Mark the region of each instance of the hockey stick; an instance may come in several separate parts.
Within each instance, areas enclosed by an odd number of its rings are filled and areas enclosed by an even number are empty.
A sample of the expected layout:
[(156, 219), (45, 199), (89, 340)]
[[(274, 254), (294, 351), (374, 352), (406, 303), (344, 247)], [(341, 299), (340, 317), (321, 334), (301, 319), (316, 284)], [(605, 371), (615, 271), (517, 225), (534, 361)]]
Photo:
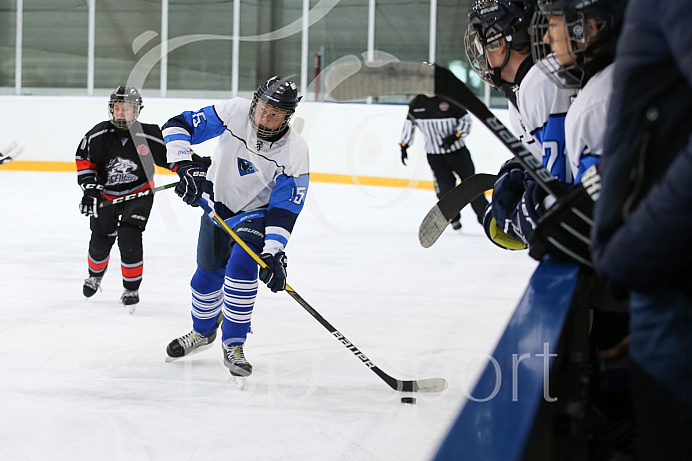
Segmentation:
[[(444, 391), (448, 385), (444, 378), (434, 378), (419, 380), (400, 380), (392, 377), (380, 369), (362, 352), (313, 308), (291, 287), (287, 283), (285, 291), (295, 300), (338, 340), (388, 385), (397, 392), (418, 392), (431, 393)], [(197, 203), (201, 206), (210, 218), (217, 224), (262, 267), (267, 267), (266, 263), (221, 219), (211, 207), (205, 198), (201, 198)]]
[(14, 140), (10, 145), (7, 146), (4, 150), (0, 152), (0, 165), (8, 163), (13, 160), (20, 156), (24, 151), (24, 147), (17, 144)]
[(496, 179), (496, 175), (479, 173), (469, 177), (441, 198), (437, 203), (426, 215), (420, 225), (418, 235), (420, 244), (425, 248), (429, 248), (437, 241), (453, 218), (468, 204), (486, 191), (492, 189)]
[(480, 120), (512, 153), (516, 159), (547, 193), (557, 198), (565, 193), (566, 187), (542, 165), (540, 160), (524, 148), (522, 144), (492, 113), (450, 70), (439, 66), (415, 62), (396, 61), (392, 62), (376, 61), (364, 63), (359, 66), (351, 61), (340, 63), (334, 63), (326, 69), (324, 81), (326, 89), (335, 101), (348, 101), (364, 99), (368, 97), (381, 95), (433, 93), (443, 97), (456, 104), (460, 105)]
[(177, 182), (175, 183), (171, 183), (151, 189), (148, 189), (130, 194), (115, 198), (115, 199), (103, 201), (99, 204), (99, 208), (102, 208), (129, 201), (142, 197), (148, 196), (160, 191), (174, 187), (178, 184)]
[[(392, 94), (408, 94), (435, 93), (447, 99), (452, 103), (459, 104), (476, 117), (510, 150), (517, 161), (548, 194), (559, 200), (567, 193), (567, 187), (548, 171), (539, 160), (524, 148), (522, 144), (492, 113), (471, 91), (468, 87), (445, 68), (424, 63), (395, 61), (391, 62), (376, 61), (358, 64), (351, 61), (335, 63), (325, 70), (325, 87), (335, 101), (345, 101), (362, 99), (372, 96)], [(591, 262), (563, 245), (552, 236), (543, 236), (556, 251), (565, 255), (570, 259), (591, 268)], [(591, 242), (589, 232), (583, 233), (575, 226), (563, 221), (558, 224), (565, 231), (579, 241), (587, 253)], [(591, 227), (591, 219), (574, 206), (566, 205), (572, 215), (576, 216), (577, 223)], [(549, 212), (537, 223), (539, 229)]]

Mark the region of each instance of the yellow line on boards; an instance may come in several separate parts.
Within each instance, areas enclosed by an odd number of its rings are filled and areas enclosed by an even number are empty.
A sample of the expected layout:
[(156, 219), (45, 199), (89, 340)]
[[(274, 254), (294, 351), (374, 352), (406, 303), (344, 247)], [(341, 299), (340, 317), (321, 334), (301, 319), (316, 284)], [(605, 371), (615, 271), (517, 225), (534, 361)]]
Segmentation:
[[(312, 172), (309, 179), (314, 182), (374, 186), (379, 186), (405, 188), (412, 188), (428, 190), (434, 190), (434, 185), (432, 181), (411, 179), (385, 178), (379, 177), (346, 175), (342, 174), (322, 173), (316, 173)], [(0, 166), (0, 171), (4, 170), (13, 171), (42, 171), (65, 172), (76, 172), (76, 167), (74, 163), (70, 162), (24, 161), (20, 160), (16, 160)], [(156, 167), (157, 174), (168, 175), (176, 175), (165, 168)]]

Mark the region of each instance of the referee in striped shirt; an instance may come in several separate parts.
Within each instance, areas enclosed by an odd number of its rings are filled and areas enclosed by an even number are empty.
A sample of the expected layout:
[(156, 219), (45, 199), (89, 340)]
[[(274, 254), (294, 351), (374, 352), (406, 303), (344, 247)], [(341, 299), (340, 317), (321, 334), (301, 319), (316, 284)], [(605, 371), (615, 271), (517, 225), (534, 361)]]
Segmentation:
[[(456, 175), (461, 182), (475, 173), (475, 168), (469, 152), (463, 140), (470, 133), (471, 121), (470, 116), (464, 108), (450, 103), (434, 94), (419, 94), (410, 103), (407, 117), (402, 131), (401, 142), (401, 159), (404, 166), (408, 157), (407, 150), (414, 140), (415, 127), (419, 128), (424, 138), (428, 162), (434, 175), (437, 198), (441, 198), (456, 186)], [(477, 216), (478, 221), (482, 226), (484, 211), (488, 202), (482, 194), (470, 204)], [(450, 223), (454, 230), (461, 230), (460, 214), (457, 214)]]

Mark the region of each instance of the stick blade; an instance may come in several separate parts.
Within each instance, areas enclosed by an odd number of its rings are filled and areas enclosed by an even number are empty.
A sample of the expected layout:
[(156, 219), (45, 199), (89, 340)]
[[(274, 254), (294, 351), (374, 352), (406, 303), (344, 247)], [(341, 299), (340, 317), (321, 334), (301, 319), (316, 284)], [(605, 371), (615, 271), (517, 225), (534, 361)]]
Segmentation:
[(325, 88), (333, 99), (340, 102), (359, 100), (372, 96), (430, 93), (435, 92), (435, 66), (417, 62), (385, 61), (371, 61), (367, 62), (348, 60), (332, 64), (326, 69), (324, 75)]
[(417, 391), (421, 393), (437, 393), (445, 391), (448, 387), (448, 384), (446, 380), (442, 378), (429, 378), (431, 379), (416, 380), (417, 387)]
[(442, 212), (439, 206), (435, 205), (427, 214), (424, 218), (419, 228), (418, 236), (421, 246), (425, 248), (429, 248), (437, 241), (444, 231), (449, 223)]

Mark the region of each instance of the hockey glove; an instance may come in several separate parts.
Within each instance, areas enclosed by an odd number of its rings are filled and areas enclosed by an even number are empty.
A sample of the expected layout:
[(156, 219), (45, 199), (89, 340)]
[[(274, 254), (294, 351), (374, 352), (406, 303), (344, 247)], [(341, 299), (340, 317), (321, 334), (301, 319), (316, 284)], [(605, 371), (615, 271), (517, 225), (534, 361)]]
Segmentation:
[(574, 186), (551, 207), (542, 217), (539, 221), (531, 241), (530, 255), (537, 260), (546, 255), (558, 261), (583, 264), (588, 267), (592, 267), (590, 252), (591, 241), (590, 236), (592, 224), (594, 203), (600, 192), (600, 177), (595, 166), (586, 171), (582, 178), (582, 182)]
[(194, 206), (198, 206), (196, 202), (199, 200), (202, 194), (202, 186), (206, 179), (206, 168), (202, 162), (189, 162), (187, 161), (177, 164), (176, 172), (180, 178), (178, 185), (174, 189), (176, 194), (182, 198), (185, 203)]
[(260, 257), (265, 263), (267, 266), (260, 269), (259, 276), (260, 280), (265, 283), (272, 292), (284, 291), (286, 287), (286, 277), (287, 257), (283, 251), (279, 251), (274, 255), (267, 253), (263, 253)]
[(513, 161), (508, 161), (503, 166), (498, 173), (496, 181), (493, 190), (491, 206), (492, 218), (494, 218), (498, 227), (506, 234), (514, 238), (519, 238), (519, 235), (514, 232), (512, 219), (520, 205), (525, 188), (524, 177), (525, 179), (525, 172), (521, 165)]
[(408, 146), (409, 145), (401, 143), (401, 160), (404, 166), (405, 165), (406, 167), (406, 161), (408, 157), (407, 152)]
[(456, 132), (444, 138), (440, 146), (443, 149), (449, 149), (460, 137), (460, 132)]
[(104, 188), (103, 185), (93, 182), (90, 182), (79, 185), (82, 187), (84, 194), (80, 206), (80, 212), (86, 216), (98, 218), (98, 206), (100, 202), (104, 200), (102, 192)]

